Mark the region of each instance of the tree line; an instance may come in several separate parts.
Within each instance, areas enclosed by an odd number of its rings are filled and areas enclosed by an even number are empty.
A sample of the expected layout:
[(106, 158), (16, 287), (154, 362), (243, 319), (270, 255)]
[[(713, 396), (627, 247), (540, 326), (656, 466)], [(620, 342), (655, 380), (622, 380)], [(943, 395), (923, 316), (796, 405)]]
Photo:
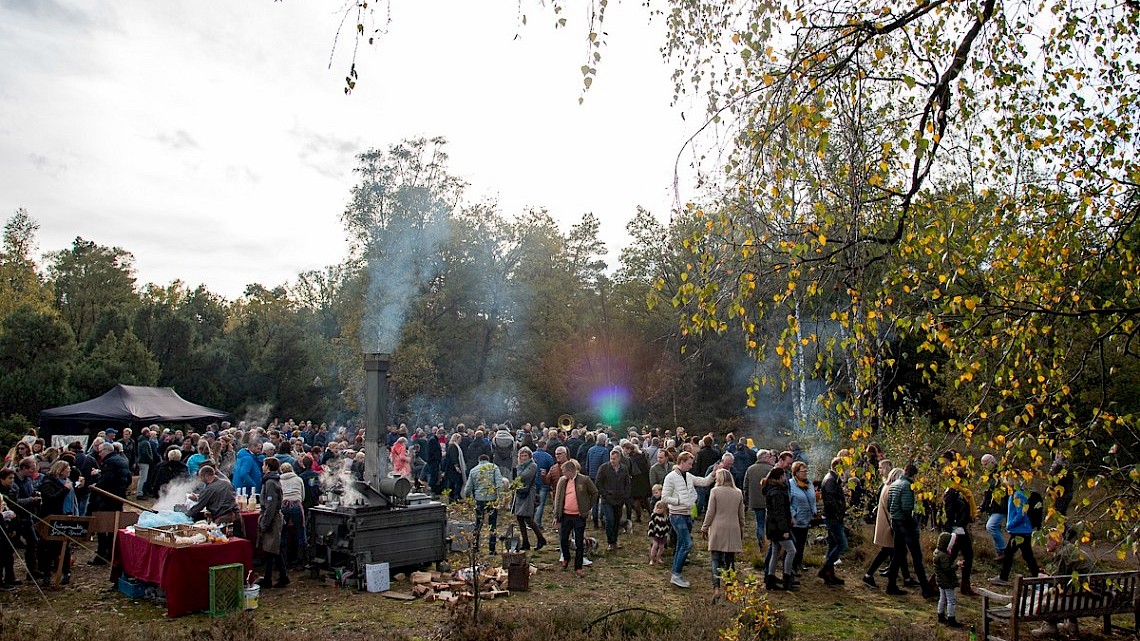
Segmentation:
[[(565, 412), (590, 422), (682, 424), (705, 430), (741, 422), (746, 409), (740, 374), (745, 355), (724, 337), (684, 338), (669, 307), (647, 308), (649, 285), (663, 273), (681, 271), (681, 258), (671, 243), (681, 232), (662, 226), (650, 212), (639, 209), (628, 223), (635, 242), (621, 252), (616, 270), (609, 268), (597, 216), (590, 214), (564, 232), (546, 210), (532, 209), (509, 217), (493, 203), (467, 203), (463, 182), (449, 172), (444, 139), (412, 139), (358, 155), (357, 179), (341, 216), (351, 250), (342, 262), (277, 285), (250, 284), (237, 300), (228, 300), (202, 285), (138, 283), (130, 250), (76, 238), (70, 247), (37, 257), (37, 221), (20, 208), (6, 222), (0, 262), (0, 413), (13, 432), (36, 421), (40, 410), (93, 397), (119, 383), (170, 386), (186, 398), (261, 423), (274, 416), (345, 422), (363, 413), (363, 352), (382, 351), (392, 353), (393, 421), (552, 420)], [(607, 393), (625, 403), (603, 413)]]

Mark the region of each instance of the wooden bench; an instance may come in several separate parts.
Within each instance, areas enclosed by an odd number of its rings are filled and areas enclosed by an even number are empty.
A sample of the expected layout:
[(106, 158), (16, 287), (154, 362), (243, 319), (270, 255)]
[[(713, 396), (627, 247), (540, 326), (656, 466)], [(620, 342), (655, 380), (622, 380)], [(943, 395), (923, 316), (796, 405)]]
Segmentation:
[[(1131, 632), (1140, 631), (1140, 595), (1137, 590), (1140, 575), (1137, 571), (1077, 575), (1076, 581), (1073, 576), (1015, 577), (1013, 584), (1013, 594), (1008, 596), (981, 589), (983, 617), (982, 627), (983, 641), (1017, 641), (1022, 623), (1049, 621), (1058, 623), (1067, 619), (1099, 616), (1103, 617), (1103, 633), (1110, 634), (1114, 627), (1111, 622), (1111, 615), (1133, 613), (1135, 629), (1115, 628)], [(991, 635), (991, 622), (1004, 622), (1008, 630), (1008, 639)]]

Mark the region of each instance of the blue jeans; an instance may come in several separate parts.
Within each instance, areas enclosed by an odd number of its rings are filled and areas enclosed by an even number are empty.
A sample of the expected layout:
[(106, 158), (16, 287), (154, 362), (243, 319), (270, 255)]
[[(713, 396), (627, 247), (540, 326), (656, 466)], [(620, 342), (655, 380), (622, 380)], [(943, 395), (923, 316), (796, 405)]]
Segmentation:
[(692, 546), (691, 536), (692, 522), (692, 517), (687, 515), (679, 515), (671, 514), (669, 518), (671, 526), (676, 534), (677, 539), (672, 571), (676, 575), (681, 575), (688, 554)]
[(766, 538), (766, 509), (762, 508), (757, 509), (753, 509), (756, 525), (756, 537), (760, 551), (764, 549), (764, 545)]
[(621, 516), (622, 505), (614, 505), (603, 502), (601, 505), (603, 522), (605, 526), (607, 544), (613, 546), (617, 544), (618, 536), (618, 528)]
[(986, 529), (992, 538), (994, 543), (995, 553), (1001, 554), (1005, 551), (1006, 543), (1002, 533), (1002, 526), (1006, 519), (1006, 515), (994, 513), (990, 515), (986, 524)]
[(831, 567), (848, 548), (848, 543), (843, 521), (842, 519), (826, 518), (828, 549), (824, 561), (824, 567)]
[(482, 529), (484, 521), (484, 515), (486, 514), (490, 531), (487, 539), (489, 552), (495, 554), (497, 536), (496, 534), (498, 510), (495, 503), (491, 501), (476, 501), (475, 515), (476, 541), (475, 545), (478, 545), (479, 539), (479, 534)]
[(536, 507), (535, 509), (534, 520), (541, 529), (545, 529), (542, 518), (544, 514), (544, 509), (547, 502), (550, 491), (550, 488), (544, 484), (542, 484), (539, 490), (539, 494)]
[(730, 552), (710, 551), (712, 578), (712, 585), (718, 589), (721, 585), (721, 571), (735, 571), (735, 552)]
[(283, 524), (281, 538), (281, 555), (288, 561), (290, 524), (293, 528), (292, 532), (296, 547), (295, 551), (298, 557), (303, 557), (306, 551), (306, 532), (303, 508), (299, 502), (282, 502)]

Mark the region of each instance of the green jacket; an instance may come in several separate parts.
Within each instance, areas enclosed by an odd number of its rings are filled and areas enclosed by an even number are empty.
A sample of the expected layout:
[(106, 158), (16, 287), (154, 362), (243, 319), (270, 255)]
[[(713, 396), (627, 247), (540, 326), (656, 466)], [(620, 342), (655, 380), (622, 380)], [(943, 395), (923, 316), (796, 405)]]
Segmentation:
[(887, 509), (892, 521), (903, 521), (910, 522), (913, 518), (913, 512), (915, 505), (915, 497), (911, 485), (911, 480), (903, 475), (889, 487)]
[(948, 532), (942, 532), (939, 538), (938, 545), (933, 557), (934, 568), (937, 584), (942, 588), (954, 588), (958, 587), (957, 569), (955, 563), (948, 550), (952, 535)]

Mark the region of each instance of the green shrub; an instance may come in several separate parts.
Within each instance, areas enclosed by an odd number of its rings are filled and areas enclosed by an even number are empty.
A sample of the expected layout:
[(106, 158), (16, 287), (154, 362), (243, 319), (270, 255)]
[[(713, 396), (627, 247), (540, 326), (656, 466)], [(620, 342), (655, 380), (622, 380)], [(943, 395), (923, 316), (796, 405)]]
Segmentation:
[(18, 414), (9, 414), (0, 418), (0, 450), (2, 450), (2, 454), (6, 454), (11, 447), (31, 429), (36, 427), (25, 417)]

